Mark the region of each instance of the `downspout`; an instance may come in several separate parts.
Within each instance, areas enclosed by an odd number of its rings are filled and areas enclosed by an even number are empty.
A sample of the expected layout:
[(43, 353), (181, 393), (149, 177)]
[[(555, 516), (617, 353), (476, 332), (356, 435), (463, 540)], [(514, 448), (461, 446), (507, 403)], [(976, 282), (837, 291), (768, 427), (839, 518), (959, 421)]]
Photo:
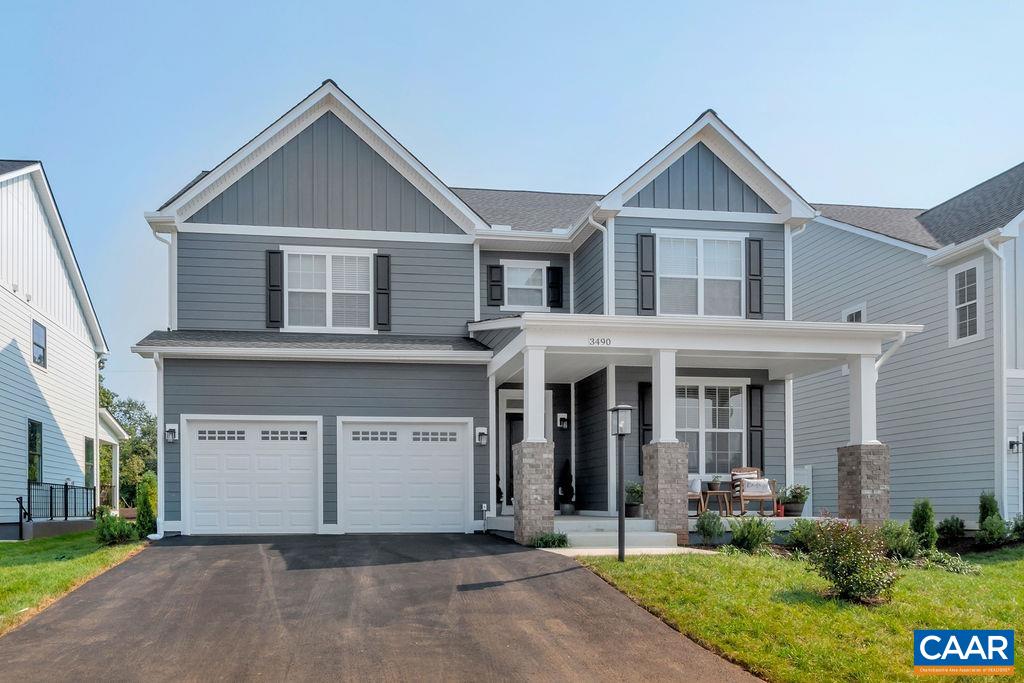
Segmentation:
[(603, 280), (603, 309), (605, 314), (609, 314), (609, 311), (611, 303), (609, 293), (609, 255), (610, 251), (608, 241), (608, 232), (605, 226), (601, 225), (593, 219), (592, 213), (588, 213), (586, 219), (587, 224), (602, 233), (603, 257), (602, 282)]
[(151, 232), (152, 236), (159, 242), (168, 247), (168, 315), (167, 320), (168, 330), (176, 327), (173, 321), (174, 295), (173, 289), (174, 285), (172, 266), (172, 258), (174, 246), (173, 243), (173, 237), (167, 240), (162, 239), (158, 232)]
[(1006, 453), (1001, 444), (1006, 443), (1006, 403), (1007, 399), (1005, 345), (1004, 340), (1003, 299), (1002, 292), (1003, 288), (1004, 258), (999, 249), (994, 246), (990, 238), (985, 238), (982, 245), (993, 254), (993, 280), (994, 350), (995, 408), (994, 424), (996, 453), (996, 467), (1000, 507), (1004, 516), (1007, 514), (1007, 483), (1008, 477)]
[(878, 358), (875, 364), (876, 374), (888, 359), (905, 343), (907, 336), (906, 332), (900, 332), (898, 337), (895, 343)]
[(153, 358), (157, 372), (157, 454), (158, 464), (157, 468), (158, 482), (157, 533), (148, 535), (149, 540), (160, 540), (164, 537), (165, 494), (166, 484), (165, 459), (164, 430), (163, 387), (163, 360), (159, 353), (154, 353)]

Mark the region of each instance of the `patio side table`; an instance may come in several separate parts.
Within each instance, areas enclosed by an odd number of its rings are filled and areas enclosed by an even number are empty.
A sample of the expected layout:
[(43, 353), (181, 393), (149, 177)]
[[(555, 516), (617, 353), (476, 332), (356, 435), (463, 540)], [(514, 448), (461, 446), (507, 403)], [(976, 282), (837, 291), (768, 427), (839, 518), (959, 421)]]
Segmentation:
[(722, 489), (718, 490), (709, 490), (705, 492), (705, 510), (710, 509), (712, 499), (717, 498), (719, 514), (721, 517), (731, 516), (732, 512), (732, 497), (731, 492), (727, 489)]

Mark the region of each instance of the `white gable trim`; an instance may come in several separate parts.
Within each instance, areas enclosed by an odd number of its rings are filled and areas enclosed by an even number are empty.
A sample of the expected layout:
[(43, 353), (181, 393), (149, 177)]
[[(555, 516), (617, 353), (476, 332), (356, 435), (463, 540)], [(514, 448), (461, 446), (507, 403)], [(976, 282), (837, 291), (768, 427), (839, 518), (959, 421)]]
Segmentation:
[(326, 112), (332, 112), (390, 164), (408, 181), (434, 203), (467, 234), (489, 225), (457, 196), (424, 165), (329, 79), (316, 90), (241, 148), (222, 162), (208, 174), (154, 216), (172, 216), (179, 225), (232, 184), (280, 148)]
[(815, 211), (797, 192), (776, 173), (712, 111), (708, 110), (671, 142), (607, 194), (600, 203), (601, 209), (620, 210), (626, 201), (638, 192), (696, 144), (702, 142), (776, 211), (787, 221), (799, 224), (814, 217)]
[(94, 351), (99, 354), (108, 354), (108, 348), (80, 268), (74, 253), (68, 234), (61, 217), (44, 170), (40, 162), (0, 176), (0, 181), (5, 181), (23, 175), (30, 174), (63, 262), (91, 336)]
[[(856, 226), (820, 216), (813, 220), (820, 224), (881, 242), (896, 247), (908, 250), (923, 255), (933, 255), (937, 250), (901, 240), (872, 231)], [(795, 233), (795, 237), (802, 233)]]

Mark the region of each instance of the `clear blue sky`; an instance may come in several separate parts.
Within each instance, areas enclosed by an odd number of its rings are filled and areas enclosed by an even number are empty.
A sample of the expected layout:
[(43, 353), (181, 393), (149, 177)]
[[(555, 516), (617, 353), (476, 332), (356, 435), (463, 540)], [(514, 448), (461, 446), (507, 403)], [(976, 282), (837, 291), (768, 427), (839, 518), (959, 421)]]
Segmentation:
[(142, 218), (202, 169), (212, 167), (328, 78), (332, 78), (445, 181), (451, 185), (592, 192), (606, 192), (710, 106), (810, 201), (928, 207), (1024, 160), (1024, 96), (1020, 28), (1024, 23), (1024, 3), (790, 3), (780, 2), (558, 3), (251, 2), (85, 3), (29, 2), (5, 4), (0, 35), (7, 63), (0, 73), (0, 158), (43, 159), (112, 350), (106, 374), (110, 388), (156, 405), (153, 365), (130, 354), (129, 345), (166, 323), (166, 254)]

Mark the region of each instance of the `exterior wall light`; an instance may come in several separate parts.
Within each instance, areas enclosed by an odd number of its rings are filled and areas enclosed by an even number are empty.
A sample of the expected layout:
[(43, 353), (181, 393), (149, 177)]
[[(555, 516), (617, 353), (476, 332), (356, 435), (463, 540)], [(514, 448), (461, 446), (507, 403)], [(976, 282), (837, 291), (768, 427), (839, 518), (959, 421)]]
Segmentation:
[(488, 443), (488, 429), (485, 427), (478, 427), (475, 431), (475, 441), (476, 445), (482, 446), (486, 446)]
[(168, 443), (174, 443), (178, 441), (178, 424), (165, 424), (165, 441)]
[(558, 413), (556, 422), (558, 429), (563, 430), (568, 429), (569, 425), (568, 415), (565, 413)]

